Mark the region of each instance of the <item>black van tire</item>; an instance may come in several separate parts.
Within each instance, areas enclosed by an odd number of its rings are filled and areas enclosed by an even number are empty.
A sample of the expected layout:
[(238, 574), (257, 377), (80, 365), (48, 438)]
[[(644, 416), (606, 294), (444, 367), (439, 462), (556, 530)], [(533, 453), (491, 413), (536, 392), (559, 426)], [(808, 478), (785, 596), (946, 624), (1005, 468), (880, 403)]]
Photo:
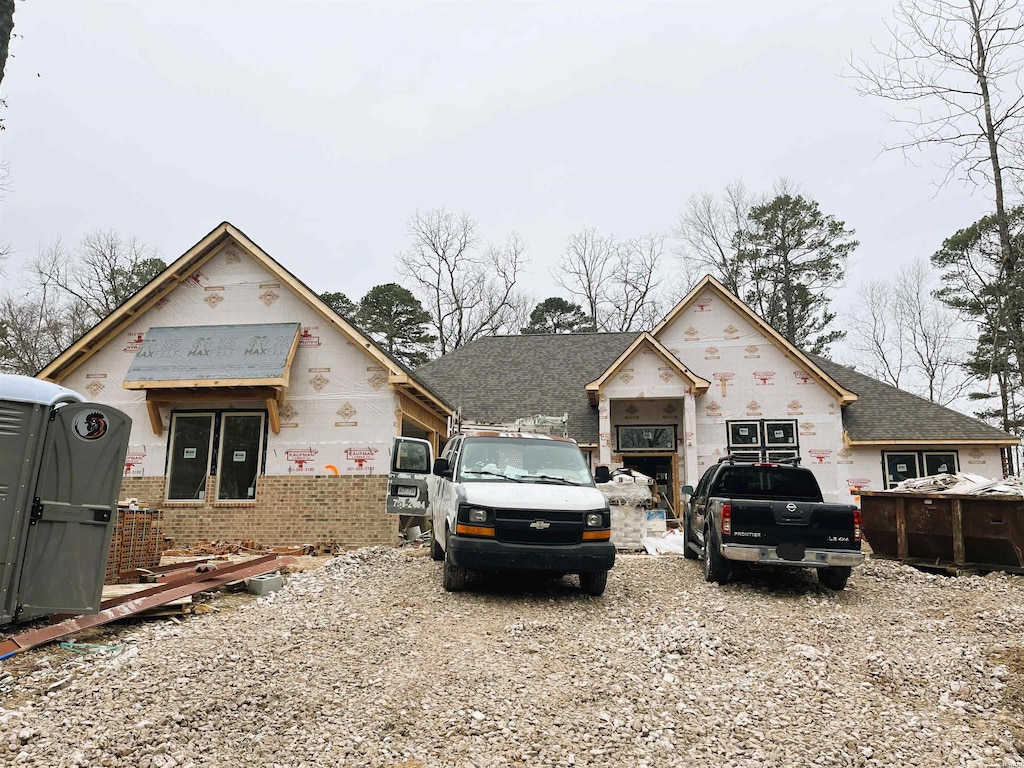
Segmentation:
[(436, 538), (436, 534), (433, 530), (431, 533), (430, 550), (431, 560), (439, 562), (445, 560), (445, 552)]
[(835, 591), (840, 591), (844, 589), (851, 574), (852, 569), (848, 566), (834, 566), (818, 569), (818, 580), (821, 585), (828, 589)]
[(606, 588), (608, 574), (607, 570), (597, 572), (587, 572), (579, 574), (580, 585), (583, 592), (592, 596), (599, 596), (603, 594)]
[(705, 581), (726, 584), (730, 576), (731, 568), (729, 563), (718, 550), (717, 539), (714, 535), (710, 524), (706, 524), (704, 532), (704, 544), (702, 560), (702, 569)]
[(442, 583), (444, 590), (450, 592), (459, 592), (465, 589), (467, 577), (467, 570), (463, 567), (455, 565), (452, 561), (450, 544), (447, 540), (448, 532), (446, 528), (446, 545), (444, 556), (443, 576)]

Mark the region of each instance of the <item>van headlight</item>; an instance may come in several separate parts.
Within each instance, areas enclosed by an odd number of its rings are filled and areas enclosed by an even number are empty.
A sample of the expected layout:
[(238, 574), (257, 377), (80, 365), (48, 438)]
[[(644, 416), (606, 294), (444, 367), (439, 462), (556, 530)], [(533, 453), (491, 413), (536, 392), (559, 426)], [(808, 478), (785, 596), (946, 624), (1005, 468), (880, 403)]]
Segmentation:
[(470, 508), (468, 512), (468, 522), (475, 523), (486, 523), (488, 520), (488, 510), (479, 508)]
[(587, 513), (585, 520), (585, 526), (595, 528), (602, 527), (604, 523), (604, 517), (602, 513)]

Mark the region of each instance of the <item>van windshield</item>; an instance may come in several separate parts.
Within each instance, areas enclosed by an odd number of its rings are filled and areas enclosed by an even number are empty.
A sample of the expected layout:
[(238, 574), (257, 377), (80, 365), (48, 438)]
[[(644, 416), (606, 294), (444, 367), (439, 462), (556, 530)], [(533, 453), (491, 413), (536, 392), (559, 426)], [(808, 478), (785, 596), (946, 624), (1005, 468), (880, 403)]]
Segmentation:
[(593, 479), (585, 458), (576, 444), (571, 442), (534, 438), (482, 438), (466, 438), (462, 449), (459, 464), (458, 478), (460, 482), (511, 482), (564, 485), (593, 486)]

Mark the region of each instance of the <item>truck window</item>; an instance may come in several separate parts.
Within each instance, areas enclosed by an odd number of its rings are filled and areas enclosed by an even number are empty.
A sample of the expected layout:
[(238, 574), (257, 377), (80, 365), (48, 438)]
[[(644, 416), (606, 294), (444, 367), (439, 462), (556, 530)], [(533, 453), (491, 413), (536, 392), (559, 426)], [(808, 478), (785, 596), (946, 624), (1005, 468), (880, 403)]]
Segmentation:
[(806, 470), (777, 467), (743, 466), (730, 466), (723, 469), (719, 477), (712, 495), (730, 498), (743, 498), (760, 499), (783, 498), (799, 501), (822, 501), (821, 493), (813, 474)]

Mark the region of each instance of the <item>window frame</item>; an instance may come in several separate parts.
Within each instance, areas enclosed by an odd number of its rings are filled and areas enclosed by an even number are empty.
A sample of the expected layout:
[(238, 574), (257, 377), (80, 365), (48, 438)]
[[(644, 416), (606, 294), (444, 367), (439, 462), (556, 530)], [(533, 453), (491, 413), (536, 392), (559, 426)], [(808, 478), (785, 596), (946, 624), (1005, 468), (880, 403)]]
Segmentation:
[[(242, 409), (221, 408), (217, 409), (172, 410), (170, 416), (170, 426), (164, 470), (165, 487), (163, 496), (166, 503), (199, 505), (219, 503), (231, 504), (256, 502), (256, 495), (249, 499), (227, 500), (218, 498), (220, 490), (220, 457), (222, 445), (223, 417), (235, 415), (262, 415), (261, 436), (257, 447), (258, 459), (256, 477), (258, 490), (259, 478), (266, 475), (267, 454), (269, 437), (269, 416), (265, 409)], [(204, 494), (204, 499), (169, 498), (168, 493), (170, 489), (171, 463), (173, 458), (174, 422), (180, 416), (190, 417), (204, 415), (211, 417), (212, 426), (205, 478), (216, 477), (214, 495), (211, 499)]]
[[(792, 419), (769, 418), (767, 419), (742, 419), (725, 421), (727, 453), (739, 460), (777, 462), (787, 459), (800, 458), (799, 431), (799, 419)], [(778, 442), (769, 439), (769, 425), (784, 424), (792, 426), (792, 441)], [(738, 443), (733, 440), (733, 428), (754, 426), (756, 442)]]
[[(630, 454), (675, 453), (678, 448), (678, 435), (677, 424), (649, 424), (645, 425), (619, 424), (615, 425), (616, 445), (615, 453), (624, 454)], [(623, 448), (621, 438), (622, 429), (631, 431), (652, 430), (671, 430), (671, 447), (658, 446), (646, 448)]]

